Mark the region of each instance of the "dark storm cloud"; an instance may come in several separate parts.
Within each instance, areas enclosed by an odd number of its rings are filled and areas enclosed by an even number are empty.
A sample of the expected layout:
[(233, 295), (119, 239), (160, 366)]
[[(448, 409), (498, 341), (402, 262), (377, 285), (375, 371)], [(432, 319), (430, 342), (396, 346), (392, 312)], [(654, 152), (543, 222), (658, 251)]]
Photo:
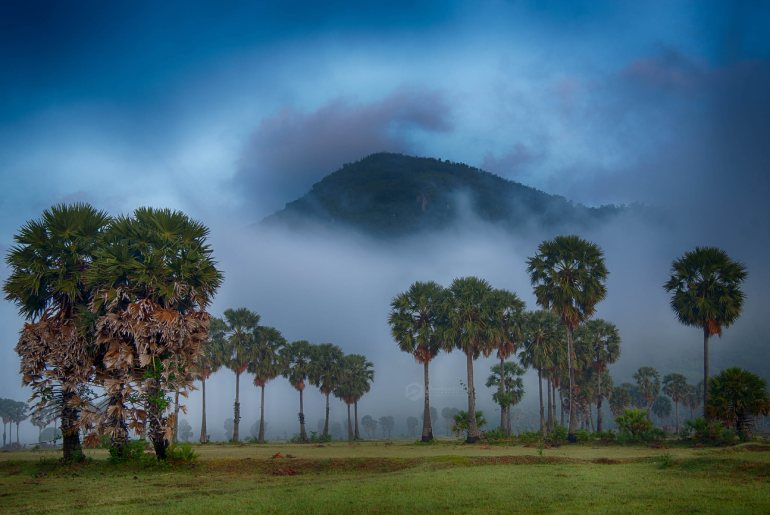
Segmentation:
[(347, 162), (354, 161), (369, 154), (382, 151), (401, 152), (414, 151), (413, 135), (422, 132), (447, 132), (452, 129), (451, 110), (442, 92), (403, 88), (378, 101), (361, 105), (345, 99), (335, 100), (311, 112), (286, 108), (264, 119), (251, 137), (241, 159), (238, 173), (235, 178), (236, 184), (247, 186), (245, 194), (264, 203), (261, 207), (276, 208), (307, 191), (313, 183)]

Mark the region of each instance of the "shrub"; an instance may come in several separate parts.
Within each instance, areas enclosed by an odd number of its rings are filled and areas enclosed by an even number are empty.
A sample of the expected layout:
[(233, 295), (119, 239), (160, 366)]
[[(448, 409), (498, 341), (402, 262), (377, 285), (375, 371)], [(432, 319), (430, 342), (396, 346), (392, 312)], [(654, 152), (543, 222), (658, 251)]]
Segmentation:
[(645, 410), (639, 409), (625, 409), (623, 414), (616, 418), (615, 421), (618, 426), (620, 433), (620, 440), (633, 442), (648, 441), (648, 434), (653, 427), (652, 423), (649, 419)]
[(546, 442), (552, 445), (561, 445), (567, 441), (568, 432), (567, 428), (561, 425), (555, 425), (553, 431), (548, 434), (546, 438)]
[(615, 432), (611, 430), (605, 431), (594, 432), (594, 437), (603, 443), (610, 443), (616, 441), (616, 436)]
[(189, 443), (182, 443), (180, 444), (172, 444), (167, 451), (167, 458), (169, 461), (189, 463), (195, 461), (198, 457)]
[(109, 452), (110, 456), (108, 460), (109, 462), (114, 464), (126, 462), (137, 462), (141, 461), (145, 453), (145, 442), (142, 440), (129, 440), (123, 448), (113, 447), (109, 447)]
[(735, 443), (738, 439), (737, 434), (732, 430), (724, 426), (723, 422), (717, 421), (712, 421), (710, 425), (704, 418), (700, 417), (695, 419), (686, 421), (681, 433), (684, 438), (698, 444), (715, 445), (730, 445)]
[(592, 436), (590, 432), (584, 429), (581, 429), (576, 431), (575, 435), (578, 443), (583, 443), (587, 442), (591, 439), (591, 435)]

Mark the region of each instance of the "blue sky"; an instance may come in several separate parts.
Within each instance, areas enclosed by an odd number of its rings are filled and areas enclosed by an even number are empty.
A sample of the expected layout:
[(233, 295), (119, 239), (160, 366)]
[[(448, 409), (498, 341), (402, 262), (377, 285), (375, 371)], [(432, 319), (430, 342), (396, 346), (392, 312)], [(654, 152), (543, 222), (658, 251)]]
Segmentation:
[[(732, 1), (610, 1), (348, 2), (14, 1), (0, 2), (0, 248), (5, 253), (18, 227), (54, 203), (84, 200), (117, 215), (145, 205), (179, 208), (217, 229), (244, 228), (307, 191), (313, 183), (345, 163), (379, 151), (394, 151), (460, 161), (586, 204), (641, 202), (671, 210), (691, 242), (733, 245), (750, 264), (766, 259), (770, 235), (770, 52), (770, 2)], [(0, 309), (4, 328), (1, 359), (16, 366), (11, 343), (21, 321), (7, 302)], [(17, 388), (17, 377), (4, 373), (0, 389)], [(248, 296), (224, 292), (230, 302)], [(667, 261), (687, 248), (668, 251)], [(237, 244), (221, 246), (236, 255)]]

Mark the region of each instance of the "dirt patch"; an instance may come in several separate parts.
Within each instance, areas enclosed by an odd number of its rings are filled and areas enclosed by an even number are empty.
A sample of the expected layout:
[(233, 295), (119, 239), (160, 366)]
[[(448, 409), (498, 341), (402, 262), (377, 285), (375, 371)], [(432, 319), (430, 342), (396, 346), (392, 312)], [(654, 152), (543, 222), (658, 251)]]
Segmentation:
[(770, 445), (766, 444), (747, 444), (743, 446), (742, 445), (742, 449), (749, 452), (770, 452)]
[(606, 464), (610, 465), (623, 463), (620, 461), (615, 459), (603, 458), (597, 458), (592, 461), (592, 463), (601, 464)]

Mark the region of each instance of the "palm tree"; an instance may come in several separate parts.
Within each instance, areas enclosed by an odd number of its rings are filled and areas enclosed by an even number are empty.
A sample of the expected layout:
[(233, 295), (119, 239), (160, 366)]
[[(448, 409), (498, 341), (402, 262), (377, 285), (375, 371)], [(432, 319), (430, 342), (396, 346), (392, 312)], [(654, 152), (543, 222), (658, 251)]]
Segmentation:
[(264, 405), (264, 391), (266, 383), (280, 375), (285, 368), (282, 352), (287, 342), (276, 328), (259, 326), (257, 330), (256, 344), (252, 356), (252, 360), (248, 366), (248, 372), (255, 375), (254, 380), (255, 386), (260, 387), (260, 416), (257, 440), (260, 444), (265, 442)]
[(652, 407), (660, 392), (660, 377), (658, 372), (655, 368), (644, 366), (646, 367), (640, 367), (633, 377), (637, 383), (641, 395), (645, 402), (648, 418), (652, 408)]
[(524, 392), (523, 382), (521, 377), (524, 373), (524, 369), (514, 362), (504, 362), (500, 364), (496, 364), (491, 367), (491, 373), (486, 382), (487, 388), (497, 387), (497, 391), (493, 395), (493, 401), (501, 407), (501, 429), (506, 435), (510, 435), (510, 418), (508, 415), (509, 408), (520, 402)]
[(468, 407), (468, 430), (466, 443), (473, 443), (479, 441), (480, 433), (476, 419), (476, 410), (473, 367), (473, 361), (481, 354), (490, 355), (496, 342), (495, 312), (492, 301), (492, 288), (487, 281), (474, 277), (456, 278), (450, 287), (445, 309), (446, 325), (443, 332), (444, 346), (448, 351), (455, 347), (466, 355)]
[(395, 421), (393, 416), (384, 416), (379, 418), (379, 425), (383, 433), (383, 437), (390, 439), (391, 437), (392, 430), (395, 425)]
[[(528, 267), (537, 303), (543, 307), (559, 315), (567, 331), (567, 354), (569, 378), (569, 405), (574, 406), (575, 372), (573, 334), (576, 328), (592, 316), (595, 311), (595, 305), (606, 297), (605, 282), (608, 274), (601, 249), (595, 244), (574, 236), (558, 236), (552, 240), (545, 241), (540, 244), (536, 255), (528, 259)], [(571, 442), (575, 442), (576, 420), (575, 409), (570, 409), (568, 435)]]
[(360, 439), (359, 434), (357, 410), (359, 400), (364, 394), (369, 392), (374, 378), (373, 364), (367, 360), (365, 356), (357, 354), (350, 354), (348, 358), (346, 366), (348, 366), (350, 371), (350, 378), (353, 395), (353, 401), (355, 421), (354, 432), (354, 437), (356, 440)]
[[(559, 342), (559, 318), (550, 311), (539, 310), (529, 314), (526, 318), (525, 327), (525, 339), (519, 357), (523, 366), (536, 369), (538, 376), (540, 427), (541, 432), (544, 436), (546, 432), (546, 421), (544, 411), (542, 380), (543, 372), (553, 367), (554, 351)], [(550, 380), (549, 378), (548, 393), (549, 419), (551, 414)]]
[(688, 387), (686, 377), (679, 373), (673, 373), (666, 375), (663, 379), (663, 392), (671, 398), (674, 402), (676, 432), (679, 433), (679, 427), (678, 406), (685, 398), (688, 392)]
[(21, 315), (28, 321), (20, 335), (16, 349), (21, 359), (22, 383), (31, 387), (38, 396), (38, 408), (43, 408), (49, 397), (40, 393), (54, 389), (60, 391), (64, 400), (61, 404), (64, 461), (82, 458), (79, 430), (78, 390), (91, 376), (93, 364), (89, 347), (92, 341), (93, 323), (87, 308), (93, 297), (93, 288), (86, 284), (85, 273), (94, 259), (100, 237), (110, 222), (109, 216), (87, 204), (79, 203), (68, 205), (60, 204), (44, 211), (40, 219), (28, 221), (14, 237), (15, 244), (6, 255), (6, 262), (11, 271), (3, 286), (6, 299), (16, 304)]
[(444, 407), (441, 412), (441, 416), (446, 420), (447, 428), (447, 434), (450, 435), (452, 431), (452, 426), (454, 422), (454, 417), (459, 413), (459, 409), (451, 407)]
[[(506, 290), (494, 289), (490, 299), (493, 313), (492, 326), (494, 333), (494, 344), (496, 348), (497, 357), (500, 361), (500, 372), (503, 376), (494, 384), (498, 387), (497, 398), (502, 399), (512, 399), (510, 392), (505, 389), (511, 384), (504, 375), (510, 370), (516, 370), (505, 366), (505, 361), (508, 357), (516, 352), (516, 347), (524, 341), (524, 324), (525, 320), (524, 309), (525, 305), (516, 294)], [(512, 404), (504, 401), (501, 405), (501, 428), (504, 433), (509, 436), (510, 418), (509, 409)]]
[(240, 375), (246, 371), (253, 358), (257, 344), (257, 332), (260, 315), (245, 308), (224, 310), (224, 321), (226, 328), (223, 335), (224, 339), (222, 362), (226, 367), (233, 371), (236, 377), (232, 441), (239, 442), (240, 403), (239, 398), (239, 383)]
[(341, 364), (344, 354), (338, 346), (330, 343), (327, 343), (314, 346), (309, 372), (309, 378), (311, 383), (320, 389), (321, 393), (325, 396), (325, 415), (322, 436), (325, 438), (329, 436), (329, 418), (330, 408), (329, 397), (336, 387), (341, 373)]
[(429, 363), (438, 353), (441, 347), (440, 335), (443, 325), (443, 313), (442, 308), (446, 294), (445, 289), (438, 284), (431, 282), (414, 282), (407, 291), (396, 296), (391, 303), (391, 312), (388, 319), (391, 329), (392, 336), (401, 350), (412, 354), (417, 362), (423, 364), (424, 380), (424, 394), (423, 427), (421, 440), (424, 442), (433, 440), (432, 421), (430, 416), (429, 381)]
[(710, 413), (730, 426), (735, 428), (739, 435), (744, 440), (750, 438), (753, 426), (753, 418), (758, 415), (767, 415), (770, 411), (770, 398), (768, 394), (766, 381), (755, 374), (743, 369), (735, 367), (724, 370), (713, 378), (709, 384), (710, 394), (710, 403), (707, 408)]
[(298, 416), (300, 424), (300, 442), (308, 442), (305, 426), (303, 395), (306, 381), (310, 372), (311, 363), (314, 353), (313, 346), (308, 342), (304, 340), (299, 340), (286, 345), (283, 349), (283, 353), (282, 357), (285, 367), (282, 374), (299, 393), (300, 397), (299, 411)]
[(207, 428), (206, 409), (206, 380), (220, 368), (222, 364), (221, 359), (224, 354), (224, 335), (227, 330), (227, 326), (222, 319), (212, 318), (210, 322), (208, 339), (203, 345), (197, 368), (198, 378), (201, 382), (202, 386), (202, 405), (201, 428), (200, 436), (199, 440), (201, 444), (206, 444), (209, 440)]
[[(216, 268), (211, 249), (206, 242), (208, 228), (181, 212), (164, 209), (140, 208), (132, 216), (114, 218), (100, 245), (85, 279), (96, 289), (90, 309), (96, 316), (96, 352), (104, 389), (110, 400), (107, 425), (120, 429), (127, 417), (133, 419), (128, 427), (142, 433), (147, 423), (157, 458), (164, 461), (175, 423), (173, 415), (168, 416), (166, 394), (175, 391), (185, 391), (191, 387), (203, 344), (208, 339), (209, 315), (205, 310), (222, 281), (222, 273)], [(98, 413), (93, 418), (100, 424)], [(139, 397), (140, 406), (133, 402)]]
[(628, 408), (631, 404), (631, 393), (625, 385), (621, 385), (613, 388), (610, 398), (610, 410), (615, 417), (621, 416), (627, 407)]
[(597, 319), (588, 321), (575, 332), (575, 344), (578, 349), (582, 349), (586, 360), (586, 365), (591, 367), (595, 373), (597, 389), (595, 393), (597, 412), (597, 431), (602, 431), (602, 402), (604, 395), (611, 393), (602, 389), (602, 381), (603, 375), (607, 370), (607, 365), (616, 362), (620, 355), (620, 336), (617, 327), (613, 324), (601, 319)]
[(688, 384), (687, 387), (687, 392), (683, 400), (684, 404), (690, 411), (690, 419), (694, 418), (694, 411), (701, 405), (701, 401), (703, 397), (702, 390), (702, 383), (696, 386)]
[[(682, 324), (701, 328), (703, 332), (704, 362), (704, 384), (709, 385), (709, 359), (708, 346), (709, 338), (714, 335), (721, 336), (723, 328), (728, 327), (740, 316), (744, 300), (741, 284), (748, 274), (744, 265), (731, 259), (724, 250), (713, 247), (696, 247), (694, 251), (686, 252), (683, 256), (672, 263), (672, 275), (663, 287), (672, 294), (671, 306)], [(704, 417), (709, 418), (706, 408), (708, 401), (708, 388), (703, 388)]]

